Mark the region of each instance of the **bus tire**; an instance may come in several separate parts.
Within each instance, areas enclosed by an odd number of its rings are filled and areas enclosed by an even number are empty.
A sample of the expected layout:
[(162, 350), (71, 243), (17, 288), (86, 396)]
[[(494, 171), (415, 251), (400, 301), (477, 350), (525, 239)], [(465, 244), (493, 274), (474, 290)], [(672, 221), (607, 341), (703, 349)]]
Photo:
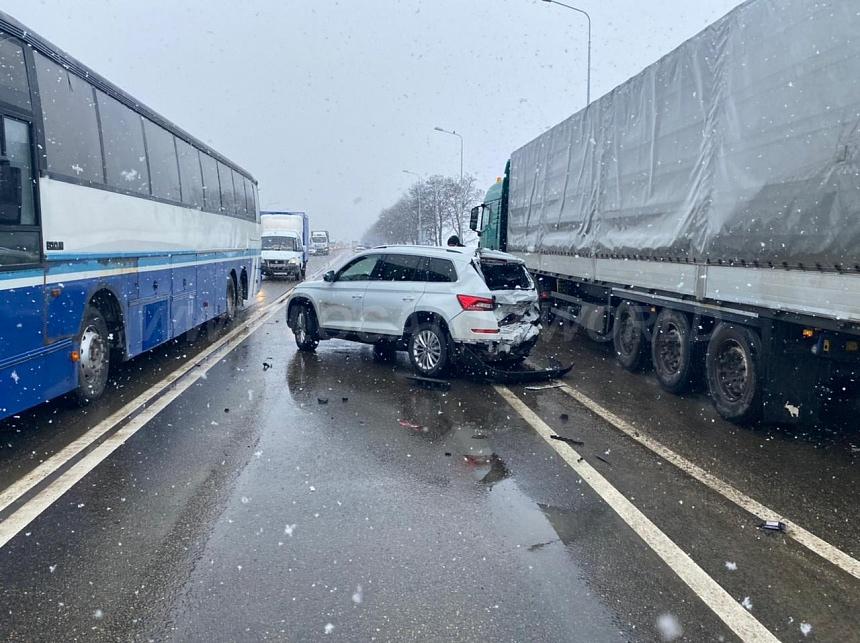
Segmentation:
[(761, 346), (758, 334), (751, 329), (722, 321), (715, 328), (708, 344), (706, 359), (706, 373), (709, 393), (716, 410), (725, 419), (738, 424), (745, 424), (754, 422), (760, 418), (762, 411), (762, 377), (760, 360)]
[(615, 310), (613, 329), (613, 343), (616, 359), (620, 365), (628, 371), (635, 372), (641, 368), (645, 357), (647, 344), (645, 323), (643, 315), (635, 303), (626, 300), (620, 302)]
[(234, 278), (230, 275), (227, 276), (226, 291), (226, 304), (225, 311), (222, 317), (224, 321), (228, 323), (233, 321), (236, 316), (238, 306), (236, 284)]
[(104, 392), (108, 379), (111, 359), (110, 355), (111, 351), (108, 328), (101, 312), (95, 307), (88, 304), (76, 342), (78, 355), (77, 385), (73, 393), (78, 404), (85, 405), (99, 398)]
[(675, 394), (679, 394), (688, 391), (693, 383), (694, 361), (690, 323), (686, 314), (664, 307), (659, 313), (654, 325), (651, 350), (652, 364), (659, 384), (666, 391)]

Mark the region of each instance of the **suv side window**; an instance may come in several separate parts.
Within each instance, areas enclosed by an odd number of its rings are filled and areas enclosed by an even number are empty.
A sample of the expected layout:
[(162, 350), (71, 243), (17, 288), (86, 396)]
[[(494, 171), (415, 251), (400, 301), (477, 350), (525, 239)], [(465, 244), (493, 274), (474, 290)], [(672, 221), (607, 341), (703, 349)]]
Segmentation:
[(457, 274), (453, 262), (449, 260), (434, 257), (426, 258), (422, 277), (423, 281), (432, 282), (448, 282), (452, 283), (457, 281)]
[(419, 272), (419, 265), (422, 259), (418, 256), (397, 254), (384, 255), (376, 272), (373, 276), (373, 281), (392, 281), (401, 282), (420, 281)]
[(357, 258), (340, 270), (336, 277), (336, 281), (369, 281), (380, 258), (380, 255), (370, 255)]

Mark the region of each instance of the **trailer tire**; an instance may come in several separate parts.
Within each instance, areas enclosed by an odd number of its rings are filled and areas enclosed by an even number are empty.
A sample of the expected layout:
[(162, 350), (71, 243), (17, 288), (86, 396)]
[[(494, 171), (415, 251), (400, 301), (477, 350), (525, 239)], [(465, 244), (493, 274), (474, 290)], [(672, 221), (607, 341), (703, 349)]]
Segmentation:
[(652, 363), (659, 384), (666, 391), (675, 394), (683, 393), (690, 389), (694, 379), (694, 348), (691, 339), (691, 331), (689, 319), (685, 314), (665, 307), (659, 313), (654, 325), (651, 350)]
[(641, 369), (646, 353), (647, 343), (645, 321), (643, 316), (637, 305), (632, 302), (626, 300), (619, 303), (615, 310), (613, 329), (613, 342), (616, 358), (619, 364), (628, 371), (635, 372)]
[(760, 418), (762, 411), (762, 377), (760, 359), (761, 346), (758, 334), (751, 329), (722, 321), (715, 328), (708, 345), (706, 360), (706, 370), (708, 389), (715, 408), (724, 419), (740, 424), (752, 423)]

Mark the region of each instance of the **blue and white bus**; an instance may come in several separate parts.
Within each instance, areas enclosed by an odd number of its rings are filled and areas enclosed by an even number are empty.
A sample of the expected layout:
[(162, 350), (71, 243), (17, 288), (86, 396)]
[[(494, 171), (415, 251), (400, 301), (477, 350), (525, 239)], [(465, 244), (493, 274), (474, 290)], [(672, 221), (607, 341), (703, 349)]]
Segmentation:
[(259, 285), (260, 231), (256, 182), (250, 174), (9, 17), (0, 12), (0, 419), (69, 392), (85, 403), (102, 395), (112, 361), (131, 358), (214, 318), (232, 318), (237, 308), (254, 296)]

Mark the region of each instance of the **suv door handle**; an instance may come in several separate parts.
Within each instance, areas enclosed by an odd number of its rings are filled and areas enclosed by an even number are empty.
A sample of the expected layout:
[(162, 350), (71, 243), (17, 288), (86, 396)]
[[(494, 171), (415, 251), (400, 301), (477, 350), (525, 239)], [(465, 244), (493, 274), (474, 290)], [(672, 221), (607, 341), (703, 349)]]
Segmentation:
[(403, 297), (402, 300), (405, 301), (413, 301), (416, 299), (413, 297)]
[(363, 295), (353, 295), (352, 298), (355, 299), (359, 299), (363, 298)]

